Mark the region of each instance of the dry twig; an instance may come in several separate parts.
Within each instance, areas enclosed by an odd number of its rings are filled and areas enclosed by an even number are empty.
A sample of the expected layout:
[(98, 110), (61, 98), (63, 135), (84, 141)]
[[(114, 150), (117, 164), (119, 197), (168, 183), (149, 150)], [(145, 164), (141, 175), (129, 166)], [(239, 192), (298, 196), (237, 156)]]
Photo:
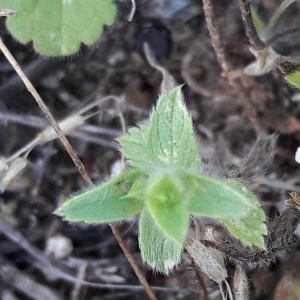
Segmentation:
[(75, 283), (75, 286), (72, 292), (71, 297), (72, 300), (79, 300), (81, 292), (82, 284), (80, 281), (82, 281), (85, 279), (87, 269), (88, 265), (89, 264), (85, 261), (81, 260), (80, 263), (78, 260), (78, 271), (77, 278), (80, 280), (76, 285)]
[(0, 256), (0, 278), (2, 282), (12, 286), (20, 292), (24, 294), (28, 297), (32, 299), (39, 300), (43, 299), (44, 300), (63, 300), (60, 296), (53, 292), (47, 287), (38, 283), (34, 280), (21, 272), (10, 263), (6, 260)]
[(251, 103), (247, 97), (247, 91), (239, 78), (233, 78), (231, 75), (233, 72), (226, 56), (225, 50), (221, 40), (218, 28), (215, 25), (215, 18), (213, 10), (212, 0), (203, 0), (203, 8), (205, 16), (207, 27), (211, 38), (211, 42), (218, 62), (223, 72), (223, 76), (227, 79), (229, 84), (235, 89), (238, 95), (238, 99), (245, 108), (245, 112), (248, 118), (251, 123), (253, 128), (257, 135), (259, 135), (262, 133), (262, 129), (260, 125), (257, 120), (256, 111)]
[[(99, 289), (104, 289), (136, 291), (141, 291), (144, 289), (143, 286), (126, 285), (110, 284), (104, 284), (91, 282), (79, 279), (75, 277), (71, 274), (70, 266), (66, 266), (66, 264), (53, 259), (49, 257), (44, 253), (38, 249), (33, 246), (26, 238), (5, 221), (0, 219), (0, 233), (19, 246), (23, 250), (32, 256), (34, 263), (35, 267), (39, 269), (46, 277), (50, 277), (52, 279), (60, 279), (73, 284), (81, 284), (82, 286)], [(163, 292), (198, 293), (199, 291), (191, 289), (169, 288), (153, 286), (152, 290)]]
[(25, 85), (28, 90), (32, 95), (48, 120), (58, 136), (80, 173), (83, 178), (88, 185), (92, 185), (93, 184), (91, 180), (86, 172), (84, 167), (81, 161), (77, 156), (74, 150), (70, 144), (68, 140), (62, 131), (54, 117), (45, 103), (25, 74), (13, 56), (3, 42), (0, 37), (0, 48), (4, 55), (11, 64)]
[[(82, 177), (88, 186), (92, 186), (93, 183), (86, 171), (83, 164), (76, 154), (74, 150), (70, 144), (68, 140), (62, 131), (54, 117), (45, 103), (34, 87), (25, 74), (15, 59), (6, 46), (0, 37), (0, 48), (4, 55), (11, 64), (24, 83), (29, 92), (30, 92), (45, 115), (48, 119), (51, 125), (57, 134), (62, 143), (78, 169)], [(121, 236), (117, 227), (113, 224), (109, 224), (110, 227), (119, 244), (125, 255), (127, 259), (137, 276), (139, 280), (144, 287), (146, 292), (151, 300), (157, 300), (157, 299), (145, 277), (138, 266), (129, 250), (125, 244)]]

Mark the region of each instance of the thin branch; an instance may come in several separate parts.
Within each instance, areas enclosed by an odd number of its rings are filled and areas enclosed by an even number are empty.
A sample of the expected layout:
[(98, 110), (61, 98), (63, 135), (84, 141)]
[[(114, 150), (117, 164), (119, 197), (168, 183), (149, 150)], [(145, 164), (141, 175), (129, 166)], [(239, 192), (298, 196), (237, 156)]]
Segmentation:
[(222, 300), (227, 300), (227, 298), (224, 292), (224, 290), (222, 284), (223, 283), (219, 283), (220, 292), (221, 294)]
[(132, 267), (136, 274), (139, 280), (144, 287), (148, 295), (151, 300), (157, 300), (156, 296), (155, 296), (150, 287), (145, 277), (136, 263), (132, 255), (126, 246), (119, 232), (119, 229), (113, 224), (109, 224), (110, 227), (117, 240), (125, 255), (128, 261)]
[[(67, 270), (64, 262), (59, 262), (59, 265), (55, 259), (49, 257), (43, 252), (36, 248), (21, 234), (16, 230), (9, 224), (3, 220), (0, 220), (0, 233), (17, 245), (31, 256), (37, 262), (33, 263), (45, 274), (50, 275), (54, 278), (58, 278), (70, 283), (76, 284), (79, 283), (83, 286), (98, 289), (103, 289), (141, 291), (145, 288), (142, 287), (144, 286), (132, 285), (104, 284), (91, 282), (79, 279), (69, 274), (69, 265)], [(161, 287), (155, 286), (150, 287), (156, 291), (164, 292), (187, 293), (198, 293), (199, 291), (194, 289), (172, 288)], [(0, 258), (1, 261), (1, 255)]]
[(43, 100), (25, 74), (13, 56), (3, 42), (0, 37), (0, 48), (4, 55), (11, 64), (25, 85), (28, 90), (32, 95), (36, 101), (38, 105), (48, 119), (51, 125), (57, 134), (62, 143), (79, 171), (84, 180), (85, 180), (86, 184), (91, 185), (93, 184), (91, 180), (85, 170), (84, 166), (78, 157), (64, 134), (58, 124), (48, 107)]
[[(87, 271), (88, 266), (88, 262), (83, 260), (81, 260), (80, 263), (78, 262), (77, 270), (78, 268), (77, 275), (77, 279), (81, 280), (79, 281), (84, 281)], [(82, 286), (81, 282), (77, 282), (79, 283), (76, 283), (73, 290), (71, 294), (71, 300), (78, 300), (80, 299), (80, 295), (82, 290)]]
[(233, 296), (230, 285), (229, 284), (226, 279), (224, 280), (226, 285), (229, 297), (230, 300), (233, 300)]
[(208, 31), (211, 38), (211, 42), (218, 62), (223, 72), (222, 75), (227, 79), (229, 84), (235, 89), (238, 95), (238, 99), (244, 107), (246, 115), (252, 126), (256, 134), (258, 135), (262, 133), (262, 129), (257, 119), (256, 112), (251, 103), (247, 97), (247, 92), (239, 78), (234, 78), (231, 76), (232, 72), (231, 67), (226, 56), (225, 50), (222, 42), (220, 36), (218, 28), (215, 25), (215, 18), (213, 10), (212, 0), (202, 0), (205, 17)]
[(0, 262), (1, 266), (0, 271), (0, 278), (2, 282), (10, 286), (29, 297), (36, 300), (42, 299), (45, 300), (63, 300), (62, 296), (59, 295), (53, 292), (48, 287), (37, 282), (34, 279), (23, 273), (13, 266), (11, 263), (0, 256)]
[(242, 19), (247, 37), (248, 37), (249, 42), (253, 48), (257, 51), (258, 51), (262, 50), (265, 46), (265, 44), (263, 43), (258, 35), (253, 23), (252, 16), (251, 17), (250, 1), (248, 0), (239, 0), (241, 13)]
[[(4, 122), (10, 122), (30, 127), (41, 129), (45, 129), (47, 126), (47, 121), (43, 118), (31, 115), (23, 115), (5, 112), (0, 112), (0, 120)], [(114, 129), (90, 124), (85, 124), (78, 127), (78, 131), (84, 132), (92, 134), (98, 134), (113, 137), (111, 138), (116, 138), (122, 135), (122, 131)], [(70, 136), (73, 133), (69, 133)], [(122, 130), (123, 130), (123, 124), (122, 126)], [(76, 132), (77, 130), (73, 131)]]
[(211, 38), (211, 42), (218, 62), (221, 67), (223, 74), (228, 80), (229, 84), (235, 86), (234, 82), (231, 79), (229, 75), (231, 68), (226, 57), (224, 47), (221, 40), (219, 32), (216, 26), (215, 25), (215, 20), (213, 11), (213, 7), (212, 0), (203, 0), (203, 8), (205, 16), (207, 27), (208, 30)]
[[(54, 117), (45, 103), (34, 87), (25, 74), (22, 70), (20, 66), (15, 59), (6, 46), (0, 37), (0, 48), (7, 59), (11, 64), (25, 85), (28, 90), (32, 95), (43, 112), (48, 119), (51, 125), (57, 134), (63, 145), (75, 164), (84, 180), (89, 187), (93, 185), (92, 181), (86, 171), (83, 164), (76, 154), (74, 150), (70, 144), (68, 140), (62, 131)], [(121, 236), (117, 227), (113, 224), (109, 224), (110, 227), (126, 257), (141, 283), (144, 287), (147, 294), (151, 300), (157, 300), (157, 299), (145, 277), (139, 268), (128, 248), (126, 246)]]
[(132, 7), (131, 10), (130, 14), (128, 18), (128, 22), (132, 22), (133, 19), (136, 11), (136, 5), (135, 0), (131, 0)]

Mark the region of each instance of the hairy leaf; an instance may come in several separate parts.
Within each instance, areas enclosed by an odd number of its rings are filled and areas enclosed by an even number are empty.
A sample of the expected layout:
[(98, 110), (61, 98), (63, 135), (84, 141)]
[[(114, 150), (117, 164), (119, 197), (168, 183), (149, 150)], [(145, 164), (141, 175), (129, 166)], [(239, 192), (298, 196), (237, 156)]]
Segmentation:
[(146, 192), (148, 180), (149, 179), (145, 176), (142, 177), (137, 179), (133, 182), (133, 183), (131, 188), (127, 194), (127, 197), (131, 198), (135, 198), (144, 200), (146, 197)]
[[(261, 204), (253, 194), (249, 190), (246, 193), (248, 199), (253, 203), (256, 208), (252, 211), (250, 215), (244, 218), (236, 218), (220, 219), (220, 220), (236, 238), (241, 239), (245, 243), (251, 246), (253, 244), (261, 248), (265, 248), (263, 236), (267, 234), (267, 229), (264, 223), (266, 219), (264, 212), (261, 208)], [(232, 180), (227, 184), (237, 190), (243, 190), (245, 187), (239, 182)]]
[(237, 189), (223, 182), (210, 178), (190, 173), (186, 171), (182, 171), (180, 176), (184, 185), (185, 197), (189, 213), (197, 215), (215, 218), (238, 217), (244, 217), (249, 215), (256, 207), (253, 203), (252, 199), (249, 198), (248, 190), (244, 187), (241, 189)]
[(183, 102), (183, 97), (181, 91), (181, 87), (177, 87), (168, 94), (161, 96), (155, 109), (150, 117), (150, 121), (147, 139), (147, 151), (150, 158), (156, 165), (167, 167), (190, 167), (197, 157), (196, 146), (191, 119)]
[(150, 212), (145, 208), (142, 212), (139, 225), (139, 241), (143, 260), (147, 262), (152, 268), (162, 273), (169, 274), (172, 269), (180, 262), (180, 258), (182, 249), (182, 246), (179, 246), (174, 240), (169, 238), (165, 236), (162, 232), (156, 225), (154, 221), (151, 216)]
[(153, 218), (157, 225), (163, 232), (167, 236), (173, 239), (180, 245), (182, 245), (187, 232), (188, 225), (189, 221), (189, 216), (186, 209), (185, 205), (183, 201), (181, 192), (178, 188), (178, 183), (171, 178), (170, 175), (164, 174), (156, 178), (155, 178), (148, 189), (147, 198), (147, 202), (148, 208)]
[(121, 145), (121, 151), (129, 160), (130, 164), (141, 169), (152, 170), (156, 167), (149, 157), (147, 151), (147, 139), (148, 125), (142, 124), (138, 127), (133, 127), (129, 129), (128, 133), (122, 136), (118, 139)]
[(202, 160), (198, 157), (197, 157), (192, 165), (188, 170), (189, 172), (194, 173), (197, 175), (203, 175), (203, 167)]
[(49, 56), (65, 56), (75, 53), (79, 50), (81, 43), (92, 45), (99, 38), (102, 33), (104, 25), (112, 25), (116, 17), (116, 7), (112, 0), (38, 0), (0, 0), (0, 7), (13, 9), (19, 12), (16, 15), (8, 18), (7, 27), (11, 32), (20, 42), (25, 43), (32, 41), (37, 52)]
[(141, 211), (145, 203), (140, 199), (127, 196), (127, 194), (130, 190), (134, 181), (144, 174), (138, 170), (131, 170), (105, 183), (81, 194), (77, 195), (63, 203), (54, 213), (57, 215), (61, 216), (66, 220), (74, 222), (83, 222), (91, 224), (98, 224), (122, 220), (134, 215)]

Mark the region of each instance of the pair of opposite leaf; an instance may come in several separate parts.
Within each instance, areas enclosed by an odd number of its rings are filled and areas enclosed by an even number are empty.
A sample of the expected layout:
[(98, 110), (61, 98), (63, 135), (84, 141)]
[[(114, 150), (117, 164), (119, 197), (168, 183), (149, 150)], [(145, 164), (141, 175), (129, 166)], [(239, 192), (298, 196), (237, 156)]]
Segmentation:
[(258, 200), (240, 183), (234, 180), (225, 182), (207, 177), (203, 172), (200, 159), (198, 155), (191, 119), (182, 99), (181, 87), (177, 87), (167, 94), (160, 97), (156, 107), (150, 116), (149, 125), (142, 124), (138, 127), (131, 128), (128, 133), (119, 138), (122, 153), (127, 157), (132, 169), (110, 180), (103, 184), (76, 196), (65, 202), (55, 213), (72, 222), (84, 222), (90, 224), (98, 224), (119, 221), (140, 213), (139, 226), (139, 241), (143, 259), (156, 270), (168, 274), (173, 267), (179, 263), (182, 250), (188, 230), (190, 215), (201, 216), (215, 218), (225, 225), (232, 234), (250, 245), (254, 244), (264, 249), (263, 235), (268, 234), (264, 223), (265, 217)]
[(116, 6), (113, 0), (12, 0), (0, 0), (0, 8), (17, 11), (16, 15), (7, 18), (7, 26), (9, 30), (17, 40), (24, 44), (32, 41), (36, 51), (43, 55), (50, 56), (66, 56), (76, 53), (80, 48), (81, 43), (88, 45), (93, 45), (102, 33), (104, 25), (112, 25), (116, 18), (117, 11)]

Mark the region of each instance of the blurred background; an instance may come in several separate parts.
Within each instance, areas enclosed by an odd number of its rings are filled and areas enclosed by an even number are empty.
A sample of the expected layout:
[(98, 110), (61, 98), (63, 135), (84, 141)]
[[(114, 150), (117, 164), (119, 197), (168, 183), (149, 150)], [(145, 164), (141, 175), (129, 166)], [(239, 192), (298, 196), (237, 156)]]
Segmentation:
[[(241, 76), (246, 93), (246, 104), (221, 75), (222, 71), (216, 59), (207, 30), (201, 0), (136, 0), (137, 10), (131, 23), (127, 21), (131, 8), (130, 0), (118, 4), (118, 16), (114, 25), (108, 28), (94, 46), (82, 46), (79, 53), (66, 58), (50, 58), (37, 55), (31, 44), (21, 45), (6, 30), (4, 17), (0, 21), (0, 35), (35, 86), (57, 120), (62, 120), (94, 101), (102, 102), (93, 112), (98, 112), (67, 136), (95, 184), (100, 183), (111, 175), (120, 159), (119, 146), (115, 139), (122, 134), (122, 119), (128, 127), (147, 120), (151, 107), (156, 103), (162, 78), (160, 72), (150, 66), (143, 53), (143, 43), (148, 43), (158, 62), (172, 74), (178, 84), (185, 83), (183, 93), (194, 122), (199, 151), (210, 173), (228, 177), (242, 175), (243, 179), (260, 198), (270, 221), (286, 208), (283, 201), (291, 197), (287, 193), (300, 191), (300, 166), (295, 161), (295, 152), (300, 143), (300, 93), (285, 82), (280, 71), (274, 66), (270, 72), (260, 77)], [(1, 187), (0, 202), (0, 300), (68, 300), (148, 299), (107, 225), (89, 226), (82, 224), (68, 224), (52, 214), (56, 207), (71, 194), (86, 186), (59, 140), (52, 140), (34, 148), (29, 154), (23, 171), (8, 184)], [(0, 156), (9, 157), (36, 137), (48, 124), (36, 103), (3, 55), (0, 53)], [(245, 268), (249, 277), (251, 300), (285, 300), (300, 299), (300, 231), (296, 230), (297, 240), (291, 250), (268, 268)], [(201, 299), (202, 289), (196, 279), (188, 257), (183, 253), (182, 264), (168, 277), (153, 273), (142, 261), (138, 249), (138, 233), (137, 218), (132, 219), (118, 224), (121, 233), (151, 285), (168, 288), (156, 292), (158, 299)], [(238, 73), (255, 59), (249, 50), (249, 44), (244, 29), (237, 0), (214, 0), (215, 19), (231, 66)], [(276, 26), (268, 43), (279, 55), (296, 58), (300, 56), (300, 2), (296, 1), (285, 12)], [(252, 4), (266, 24), (282, 1), (278, 0), (252, 0)], [(210, 299), (221, 299), (217, 285), (201, 274)], [(258, 124), (259, 132), (253, 128), (253, 122), (249, 122), (249, 110)], [(235, 267), (228, 261), (231, 282)], [(136, 286), (117, 290), (114, 285)], [(114, 95), (114, 100), (100, 101), (109, 95)], [(94, 282), (101, 285), (90, 286), (82, 281)]]

